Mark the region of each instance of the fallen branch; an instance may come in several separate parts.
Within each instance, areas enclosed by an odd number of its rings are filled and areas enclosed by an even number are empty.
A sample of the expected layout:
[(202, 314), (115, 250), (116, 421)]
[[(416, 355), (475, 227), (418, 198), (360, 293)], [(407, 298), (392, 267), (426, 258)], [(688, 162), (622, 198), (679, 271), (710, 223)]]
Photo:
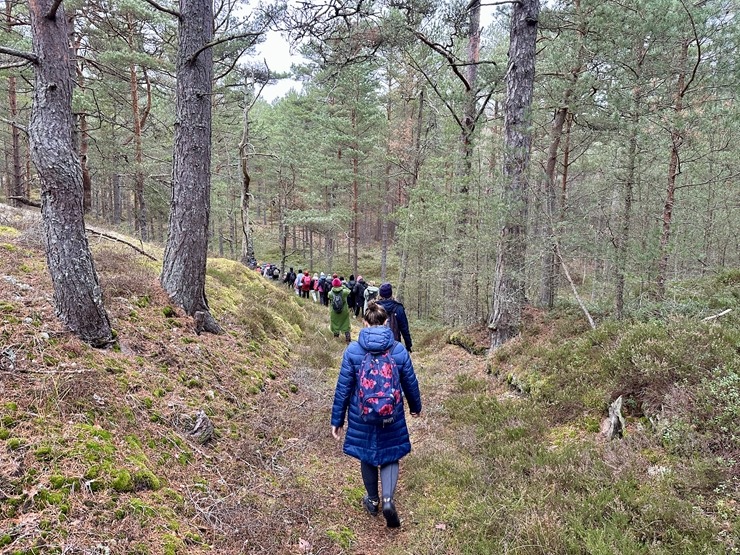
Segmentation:
[(15, 200), (21, 203), (21, 204), (38, 208), (41, 208), (41, 202), (33, 201), (25, 197), (19, 196), (8, 196), (7, 199), (10, 200)]
[(733, 310), (731, 309), (726, 309), (720, 313), (702, 319), (703, 322), (705, 322), (713, 320), (725, 315), (731, 312)]
[(86, 226), (86, 232), (94, 233), (104, 238), (120, 242), (130, 247), (139, 253), (143, 255), (156, 262), (158, 261), (156, 258), (135, 245), (127, 241), (114, 236), (108, 234), (100, 230)]
[(590, 314), (582, 300), (579, 295), (576, 287), (571, 277), (567, 267), (560, 252), (559, 244), (556, 240), (555, 245), (555, 250), (557, 255), (565, 274), (566, 278), (570, 284), (573, 291), (575, 297), (580, 307), (586, 316), (590, 325), (592, 329), (596, 329), (596, 326)]

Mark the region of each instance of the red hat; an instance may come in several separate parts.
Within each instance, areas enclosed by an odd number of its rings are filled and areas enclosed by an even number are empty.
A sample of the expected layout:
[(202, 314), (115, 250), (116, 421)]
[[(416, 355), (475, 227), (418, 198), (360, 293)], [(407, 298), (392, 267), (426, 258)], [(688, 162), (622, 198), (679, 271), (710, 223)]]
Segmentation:
[(335, 287), (340, 287), (342, 286), (342, 282), (337, 278), (334, 278), (332, 282), (332, 286)]

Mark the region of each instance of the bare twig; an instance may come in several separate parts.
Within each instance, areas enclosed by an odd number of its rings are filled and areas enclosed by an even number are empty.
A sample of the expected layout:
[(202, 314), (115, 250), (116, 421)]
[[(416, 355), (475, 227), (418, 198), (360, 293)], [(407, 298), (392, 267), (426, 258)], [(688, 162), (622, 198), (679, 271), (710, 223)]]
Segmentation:
[(565, 263), (560, 250), (559, 243), (555, 241), (555, 251), (563, 269), (567, 280), (570, 284), (577, 302), (584, 313), (592, 329), (596, 329), (595, 323), (588, 310), (583, 302), (571, 277), (568, 269)]
[(719, 313), (702, 319), (703, 322), (705, 322), (713, 320), (725, 315), (731, 312), (733, 310), (731, 309), (727, 309)]
[(96, 234), (104, 238), (120, 242), (131, 247), (132, 249), (154, 261), (158, 261), (155, 257), (146, 252), (142, 249), (125, 240), (108, 234), (100, 230), (86, 226), (86, 231)]

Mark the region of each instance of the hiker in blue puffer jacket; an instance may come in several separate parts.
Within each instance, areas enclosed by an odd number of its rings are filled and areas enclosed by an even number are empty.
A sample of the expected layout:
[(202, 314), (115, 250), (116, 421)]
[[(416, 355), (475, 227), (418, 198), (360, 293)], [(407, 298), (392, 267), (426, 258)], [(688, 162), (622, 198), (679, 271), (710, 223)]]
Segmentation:
[(371, 516), (379, 515), (378, 469), (382, 486), (382, 511), (388, 527), (395, 528), (401, 525), (393, 500), (399, 472), (399, 460), (412, 450), (405, 418), (403, 396), (395, 408), (393, 422), (384, 426), (365, 422), (360, 416), (358, 373), (366, 353), (390, 353), (397, 367), (402, 391), (409, 405), (410, 414), (414, 417), (418, 417), (422, 409), (421, 397), (417, 380), (410, 357), (405, 347), (394, 339), (392, 330), (384, 325), (387, 314), (381, 305), (373, 301), (368, 306), (363, 318), (365, 327), (361, 330), (357, 341), (351, 343), (345, 351), (335, 391), (331, 421), (332, 436), (338, 440), (347, 414), (348, 426), (343, 449), (344, 453), (361, 460), (361, 474), (367, 493), (361, 502)]

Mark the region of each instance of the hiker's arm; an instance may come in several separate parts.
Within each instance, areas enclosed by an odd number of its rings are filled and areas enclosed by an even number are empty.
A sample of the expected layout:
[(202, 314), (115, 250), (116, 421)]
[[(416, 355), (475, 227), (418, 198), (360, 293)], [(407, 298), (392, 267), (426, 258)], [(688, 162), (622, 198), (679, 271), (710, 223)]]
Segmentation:
[(345, 351), (343, 358), (339, 376), (338, 376), (333, 405), (331, 423), (332, 427), (341, 428), (344, 424), (346, 414), (354, 386), (354, 376), (350, 359), (347, 351)]
[(407, 317), (405, 313), (405, 309), (402, 307), (396, 310), (396, 317), (398, 322), (399, 330), (403, 338), (406, 349), (410, 352), (412, 349), (412, 342), (410, 334), (409, 326)]
[(411, 359), (406, 352), (405, 359), (399, 369), (399, 375), (403, 392), (408, 404), (410, 413), (414, 416), (418, 416), (422, 410), (422, 404), (420, 390)]

